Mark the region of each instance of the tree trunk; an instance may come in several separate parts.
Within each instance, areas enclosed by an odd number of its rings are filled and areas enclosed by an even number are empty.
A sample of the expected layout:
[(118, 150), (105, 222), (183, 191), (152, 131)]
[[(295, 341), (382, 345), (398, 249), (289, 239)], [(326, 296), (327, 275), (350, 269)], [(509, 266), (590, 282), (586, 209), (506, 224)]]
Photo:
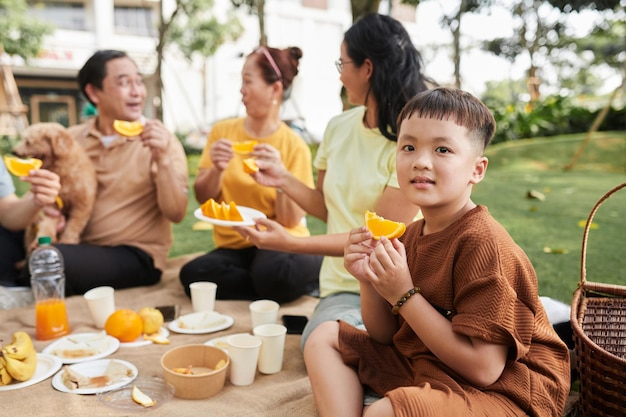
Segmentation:
[(466, 6), (466, 0), (462, 0), (459, 5), (459, 8), (453, 22), (457, 22), (451, 26), (452, 30), (453, 40), (453, 56), (454, 68), (455, 88), (461, 88), (461, 79), (460, 75), (461, 57), (460, 39), (461, 23), (461, 19)]
[(625, 86), (626, 80), (622, 79), (621, 85), (615, 89), (611, 95), (607, 104), (597, 116), (592, 124), (592, 125), (586, 135), (584, 140), (574, 156), (570, 162), (562, 168), (564, 171), (568, 171), (572, 170), (580, 158), (583, 154), (585, 149), (589, 143), (592, 138), (593, 133), (597, 131), (606, 117), (610, 109), (615, 98), (620, 90)]
[(368, 13), (373, 12), (378, 12), (381, 0), (350, 0), (351, 6), (353, 22), (357, 20), (360, 17)]
[(265, 0), (258, 0), (257, 7), (257, 11), (259, 22), (260, 37), (259, 44), (263, 46), (267, 46), (268, 42), (267, 36), (265, 30), (264, 8), (265, 4)]

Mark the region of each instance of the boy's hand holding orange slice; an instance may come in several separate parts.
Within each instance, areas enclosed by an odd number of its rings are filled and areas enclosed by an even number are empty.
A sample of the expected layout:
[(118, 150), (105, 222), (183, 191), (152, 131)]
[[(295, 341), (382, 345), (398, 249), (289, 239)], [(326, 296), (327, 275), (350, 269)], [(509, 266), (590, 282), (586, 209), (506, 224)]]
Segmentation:
[(373, 239), (378, 240), (383, 236), (389, 239), (400, 238), (406, 230), (406, 225), (403, 223), (385, 219), (374, 212), (366, 210), (365, 215), (365, 225), (373, 235)]

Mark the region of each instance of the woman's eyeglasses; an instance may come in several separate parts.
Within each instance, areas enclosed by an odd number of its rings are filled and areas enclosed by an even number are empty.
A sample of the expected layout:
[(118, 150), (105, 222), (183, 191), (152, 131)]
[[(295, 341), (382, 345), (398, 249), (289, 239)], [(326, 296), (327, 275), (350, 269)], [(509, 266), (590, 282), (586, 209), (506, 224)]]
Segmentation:
[(344, 65), (347, 64), (353, 63), (355, 61), (342, 61), (342, 59), (339, 59), (335, 61), (335, 65), (339, 73), (341, 73)]

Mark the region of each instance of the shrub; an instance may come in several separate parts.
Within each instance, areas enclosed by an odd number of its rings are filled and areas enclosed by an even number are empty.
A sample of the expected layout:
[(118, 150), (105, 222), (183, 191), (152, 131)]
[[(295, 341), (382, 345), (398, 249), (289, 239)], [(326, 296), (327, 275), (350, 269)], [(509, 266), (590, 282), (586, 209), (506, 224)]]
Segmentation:
[[(497, 125), (496, 133), (493, 139), (493, 143), (536, 137), (542, 137), (585, 132), (589, 130), (597, 115), (602, 109), (592, 110), (587, 107), (575, 104), (570, 97), (550, 96), (533, 104), (522, 102), (508, 105), (491, 100), (485, 103), (492, 109)], [(618, 130), (626, 130), (625, 106), (619, 109), (612, 107), (600, 127), (599, 131)]]

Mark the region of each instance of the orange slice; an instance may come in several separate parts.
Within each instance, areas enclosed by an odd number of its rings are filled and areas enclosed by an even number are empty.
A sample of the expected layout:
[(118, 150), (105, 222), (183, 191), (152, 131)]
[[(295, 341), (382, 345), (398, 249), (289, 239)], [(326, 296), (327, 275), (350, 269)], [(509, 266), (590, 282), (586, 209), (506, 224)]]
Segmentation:
[(366, 210), (364, 218), (365, 218), (365, 224), (372, 234), (374, 239), (378, 240), (383, 236), (389, 239), (398, 238), (403, 235), (406, 230), (406, 225), (403, 223), (385, 219), (373, 212)]
[(225, 202), (219, 203), (216, 202), (212, 199), (210, 199), (201, 205), (201, 210), (204, 215), (208, 217), (220, 220), (235, 221), (243, 221), (243, 218), (238, 209), (234, 201), (227, 204)]
[(231, 201), (229, 204), (229, 220), (234, 221), (243, 221), (243, 218), (238, 209), (235, 203), (236, 202)]
[(31, 170), (35, 170), (41, 168), (43, 161), (39, 159), (35, 158), (27, 158), (23, 159), (18, 157), (5, 155), (4, 158), (4, 162), (6, 166), (8, 171), (15, 176), (19, 177), (23, 176), (27, 176)]
[(114, 120), (113, 125), (114, 130), (122, 136), (131, 137), (139, 136), (143, 130), (143, 124), (137, 121), (133, 122), (126, 121), (122, 120)]
[(259, 171), (259, 167), (256, 163), (254, 158), (247, 158), (243, 160), (243, 169), (245, 173), (251, 174)]
[(146, 340), (152, 341), (153, 343), (158, 344), (165, 345), (170, 344), (170, 340), (166, 337), (158, 333), (155, 333), (151, 334), (144, 334), (143, 338)]
[(254, 150), (254, 148), (258, 142), (258, 141), (254, 140), (250, 140), (248, 141), (236, 142), (232, 144), (233, 151), (239, 154), (248, 154)]
[(136, 385), (133, 385), (131, 393), (131, 397), (133, 401), (145, 407), (151, 407), (156, 405), (156, 401), (146, 394), (141, 391)]
[(214, 370), (218, 370), (226, 366), (226, 361), (224, 359), (220, 359), (216, 365), (215, 364)]

